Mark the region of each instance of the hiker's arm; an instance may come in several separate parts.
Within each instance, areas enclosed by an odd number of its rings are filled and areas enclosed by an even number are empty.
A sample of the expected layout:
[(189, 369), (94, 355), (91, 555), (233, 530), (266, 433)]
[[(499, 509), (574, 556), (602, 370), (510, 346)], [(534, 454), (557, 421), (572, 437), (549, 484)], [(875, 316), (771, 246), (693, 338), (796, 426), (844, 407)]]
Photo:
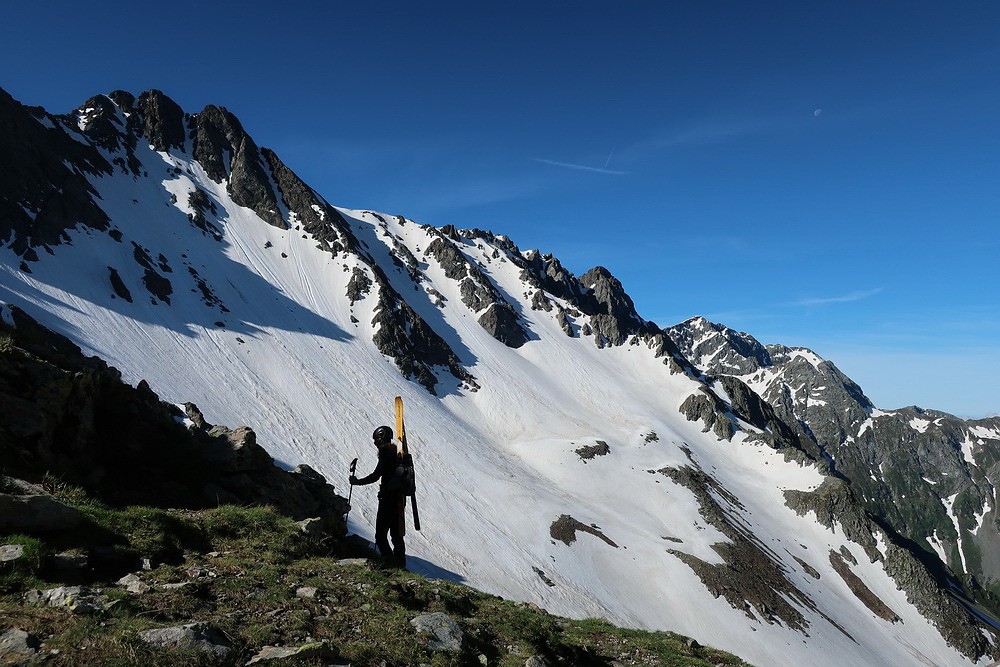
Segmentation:
[(381, 477), (382, 471), (382, 467), (380, 463), (371, 474), (362, 478), (354, 478), (353, 484), (358, 485), (367, 485), (377, 481)]
[(379, 479), (390, 470), (393, 463), (393, 459), (391, 459), (380, 452), (378, 464), (375, 470), (369, 475), (360, 479), (356, 478), (354, 484), (357, 485), (365, 485), (373, 483)]

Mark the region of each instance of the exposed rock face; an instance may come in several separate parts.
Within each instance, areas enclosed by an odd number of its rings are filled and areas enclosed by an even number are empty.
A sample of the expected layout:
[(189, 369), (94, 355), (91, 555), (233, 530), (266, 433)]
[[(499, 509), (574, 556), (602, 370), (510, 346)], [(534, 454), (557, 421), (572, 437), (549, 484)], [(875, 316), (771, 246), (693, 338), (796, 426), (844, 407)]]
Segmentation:
[(158, 90), (151, 90), (141, 94), (137, 101), (136, 110), (143, 122), (143, 135), (154, 149), (158, 151), (167, 151), (173, 148), (183, 150), (185, 143), (184, 112), (174, 101)]
[(593, 525), (589, 526), (583, 523), (569, 515), (563, 514), (550, 526), (550, 536), (554, 539), (561, 541), (568, 546), (575, 542), (576, 538), (576, 533), (580, 531), (588, 533), (597, 537), (613, 548), (618, 548), (618, 545), (606, 536), (598, 527)]
[(25, 664), (37, 654), (40, 644), (38, 640), (27, 632), (18, 628), (10, 628), (0, 634), (0, 664)]
[(34, 247), (59, 244), (66, 240), (65, 231), (79, 224), (99, 230), (108, 229), (109, 218), (95, 201), (96, 194), (83, 174), (111, 174), (112, 167), (96, 148), (77, 141), (69, 133), (76, 130), (72, 118), (52, 116), (40, 110), (24, 107), (4, 91), (0, 89), (0, 237), (3, 243), (9, 243), (12, 236), (11, 248), (29, 262), (37, 258)]
[[(10, 309), (16, 328), (0, 323), (0, 332), (12, 336), (15, 345), (0, 352), (0, 403), (10, 407), (0, 426), (0, 454), (9, 474), (31, 480), (51, 472), (70, 484), (80, 485), (112, 504), (142, 504), (177, 507), (210, 507), (223, 502), (246, 504), (270, 504), (294, 518), (322, 517), (332, 533), (343, 534), (347, 502), (317, 473), (305, 465), (288, 474), (277, 467), (247, 426), (233, 430), (208, 424), (192, 404), (187, 407), (195, 425), (189, 430), (180, 423), (182, 415), (176, 407), (162, 402), (143, 381), (135, 389), (121, 382), (119, 373), (96, 358), (85, 358), (71, 341), (44, 328), (17, 308)], [(46, 496), (32, 495), (0, 495), (0, 503), (18, 503), (17, 520), (63, 525), (79, 521), (77, 514)]]
[(263, 148), (261, 152), (273, 176), (285, 205), (305, 231), (320, 243), (319, 247), (335, 254), (345, 250), (357, 253), (358, 244), (343, 216), (310, 188), (269, 149)]
[[(828, 477), (818, 489), (812, 492), (798, 491), (785, 491), (786, 504), (800, 514), (813, 512), (820, 523), (830, 528), (837, 527), (852, 541), (862, 546), (868, 559), (872, 562), (881, 560), (887, 572), (906, 594), (907, 600), (932, 622), (948, 643), (973, 660), (996, 653), (993, 645), (980, 631), (976, 623), (958, 601), (936, 580), (934, 575), (895, 532), (886, 530), (871, 519), (853, 493), (849, 485), (840, 479)], [(885, 555), (879, 549), (874, 535), (882, 537)], [(856, 563), (852, 554), (841, 554), (846, 561)]]
[[(426, 249), (426, 254), (435, 258), (444, 270), (447, 277), (453, 280), (459, 281), (463, 303), (474, 313), (480, 314), (478, 320), (481, 326), (495, 338), (509, 347), (516, 348), (528, 341), (528, 334), (520, 317), (512, 305), (503, 297), (489, 279), (480, 269), (470, 262), (456, 245), (445, 233), (441, 233)], [(458, 233), (452, 228), (452, 233)]]
[(581, 283), (591, 290), (591, 295), (595, 305), (591, 317), (591, 324), (596, 334), (612, 345), (622, 345), (629, 335), (636, 333), (656, 333), (656, 327), (648, 325), (636, 312), (632, 300), (625, 292), (620, 281), (603, 267), (598, 266), (585, 273), (580, 279)]
[(736, 610), (742, 610), (750, 620), (762, 619), (768, 623), (780, 622), (793, 629), (807, 633), (810, 624), (795, 605), (801, 606), (818, 612), (814, 602), (785, 576), (783, 565), (727, 514), (716, 497), (722, 498), (729, 506), (729, 512), (738, 512), (742, 507), (737, 499), (714, 479), (693, 463), (689, 466), (662, 469), (657, 471), (690, 490), (698, 501), (701, 515), (706, 521), (729, 538), (730, 542), (721, 542), (711, 547), (726, 561), (715, 566), (682, 551), (672, 549), (668, 550), (692, 569), (716, 597), (723, 596)]
[(392, 287), (384, 273), (377, 265), (372, 265), (379, 291), (379, 299), (372, 322), (377, 328), (373, 341), (382, 353), (394, 359), (399, 369), (405, 377), (414, 379), (431, 393), (436, 394), (437, 377), (434, 372), (434, 366), (446, 368), (456, 378), (470, 388), (479, 388), (472, 375), (465, 370), (455, 352), (409, 305)]
[(610, 447), (607, 442), (598, 440), (594, 445), (581, 447), (575, 450), (575, 452), (583, 461), (591, 460), (597, 456), (605, 456), (611, 453)]
[(238, 119), (225, 108), (209, 105), (192, 119), (194, 130), (193, 155), (204, 167), (211, 178), (219, 183), (228, 178), (227, 190), (235, 203), (249, 208), (268, 223), (280, 228), (286, 228), (269, 175), (265, 169), (259, 149), (243, 128)]

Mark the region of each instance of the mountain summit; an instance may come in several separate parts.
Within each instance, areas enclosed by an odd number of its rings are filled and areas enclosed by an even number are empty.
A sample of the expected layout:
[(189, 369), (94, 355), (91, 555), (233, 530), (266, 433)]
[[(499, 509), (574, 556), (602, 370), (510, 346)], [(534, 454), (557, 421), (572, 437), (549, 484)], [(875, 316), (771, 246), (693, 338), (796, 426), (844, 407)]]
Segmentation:
[[(760, 664), (961, 664), (997, 654), (995, 633), (956, 592), (963, 584), (916, 538), (933, 534), (942, 546), (970, 556), (969, 519), (993, 512), (974, 502), (954, 513), (957, 539), (934, 514), (937, 531), (915, 530), (906, 506), (874, 493), (902, 489), (891, 460), (846, 454), (863, 435), (889, 424), (852, 381), (806, 350), (768, 346), (699, 318), (665, 331), (640, 316), (620, 281), (600, 266), (576, 277), (551, 255), (521, 250), (510, 239), (484, 230), (422, 225), (402, 216), (334, 207), (297, 177), (272, 151), (260, 147), (226, 108), (211, 106), (189, 115), (159, 90), (135, 96), (121, 91), (94, 97), (72, 113), (57, 116), (0, 94), (0, 297), (119, 369), (133, 385), (143, 380), (171, 402), (195, 401), (208, 419), (226, 424), (249, 420), (261, 446), (282, 463), (306, 463), (333, 481), (346, 479), (349, 460), (372, 456), (371, 429), (391, 420), (393, 395), (407, 400), (407, 431), (418, 469), (423, 531), (407, 535), (415, 569), (575, 617), (600, 616), (627, 626), (676, 630)], [(986, 422), (968, 427), (980, 475), (967, 477), (984, 488), (1000, 425)], [(371, 536), (374, 499), (355, 496), (351, 530)], [(942, 416), (913, 413), (910, 428), (950, 423)], [(956, 508), (965, 486), (940, 483)], [(877, 476), (870, 490), (856, 477)]]

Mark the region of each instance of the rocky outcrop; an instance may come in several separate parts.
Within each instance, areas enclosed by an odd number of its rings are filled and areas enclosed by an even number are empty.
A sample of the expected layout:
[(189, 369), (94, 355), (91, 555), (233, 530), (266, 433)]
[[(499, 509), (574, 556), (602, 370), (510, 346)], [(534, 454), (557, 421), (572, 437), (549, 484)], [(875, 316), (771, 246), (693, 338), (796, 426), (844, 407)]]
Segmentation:
[(29, 262), (38, 258), (34, 248), (58, 245), (67, 239), (66, 231), (78, 225), (105, 231), (109, 225), (109, 218), (96, 202), (97, 195), (86, 179), (85, 174), (110, 174), (113, 170), (111, 165), (94, 146), (88, 145), (72, 137), (70, 133), (75, 131), (75, 121), (70, 117), (52, 116), (39, 109), (25, 107), (0, 89), (0, 216), (0, 242), (10, 245), (14, 252)]
[[(807, 635), (810, 623), (800, 611), (800, 606), (821, 614), (809, 596), (798, 588), (786, 577), (784, 567), (768, 549), (764, 546), (735, 519), (730, 518), (730, 513), (737, 513), (742, 507), (738, 500), (716, 480), (693, 464), (675, 468), (662, 468), (659, 472), (692, 492), (697, 500), (701, 517), (729, 538), (729, 542), (719, 542), (711, 546), (725, 562), (718, 564), (712, 564), (677, 549), (667, 550), (690, 567), (714, 596), (724, 598), (736, 609), (744, 612), (748, 619), (772, 624), (778, 622)], [(717, 497), (729, 506), (725, 509)]]
[(591, 314), (590, 323), (600, 343), (616, 346), (624, 344), (629, 336), (635, 334), (658, 334), (658, 328), (642, 319), (635, 310), (634, 304), (625, 291), (620, 281), (605, 268), (598, 266), (587, 271), (580, 279), (581, 283), (590, 290), (590, 300), (593, 304), (591, 310), (583, 309)]
[(343, 251), (358, 252), (359, 245), (343, 216), (310, 188), (269, 149), (264, 148), (261, 152), (276, 182), (281, 198), (295, 221), (299, 225), (319, 243), (319, 248), (336, 254)]
[[(974, 661), (984, 656), (996, 657), (996, 635), (987, 637), (974, 618), (949, 591), (955, 588), (952, 582), (938, 579), (895, 532), (877, 524), (867, 514), (847, 483), (832, 477), (827, 477), (819, 488), (811, 492), (790, 490), (785, 492), (786, 504), (801, 515), (813, 512), (818, 522), (832, 529), (836, 527), (850, 540), (860, 545), (871, 562), (882, 561), (886, 571), (922, 615), (932, 622), (947, 642)], [(881, 551), (875, 535), (882, 539)]]
[(141, 93), (138, 98), (135, 109), (143, 123), (142, 136), (146, 138), (154, 150), (167, 152), (172, 148), (183, 150), (185, 145), (185, 129), (184, 125), (185, 115), (180, 106), (162, 92), (154, 89)]
[(236, 204), (252, 209), (261, 219), (276, 227), (286, 228), (287, 224), (282, 216), (271, 180), (257, 145), (245, 131), (237, 118), (223, 107), (209, 105), (201, 112), (192, 117), (193, 133), (193, 155), (205, 169), (210, 178), (218, 182), (228, 179), (226, 189)]
[(563, 514), (551, 524), (549, 533), (552, 538), (560, 541), (568, 546), (577, 540), (576, 535), (577, 531), (588, 533), (597, 537), (610, 546), (618, 549), (618, 545), (604, 534), (596, 525), (589, 525), (584, 524), (570, 515)]
[(518, 348), (529, 339), (528, 333), (517, 311), (500, 293), (489, 278), (479, 268), (469, 261), (454, 242), (444, 233), (439, 233), (426, 249), (425, 254), (436, 259), (448, 278), (458, 282), (463, 303), (474, 313), (479, 315), (478, 322), (492, 336), (509, 347)]
[(457, 622), (447, 615), (441, 612), (431, 612), (433, 613), (419, 615), (410, 621), (417, 633), (427, 637), (428, 648), (433, 651), (442, 651), (456, 653), (461, 651), (464, 634)]
[[(209, 424), (191, 403), (185, 415), (174, 405), (161, 402), (144, 381), (134, 388), (122, 383), (118, 372), (97, 358), (85, 358), (71, 341), (44, 328), (15, 307), (11, 308), (14, 328), (0, 322), (0, 335), (10, 336), (12, 343), (0, 350), (0, 402), (9, 407), (0, 425), (0, 452), (7, 474), (27, 480), (40, 479), (47, 473), (93, 493), (106, 502), (117, 505), (139, 504), (176, 507), (212, 507), (221, 503), (268, 504), (297, 519), (322, 516), (330, 533), (343, 534), (347, 502), (317, 473), (306, 465), (287, 473), (277, 467), (247, 426), (233, 430)], [(48, 497), (32, 493), (0, 496), (0, 503), (18, 503), (17, 520), (45, 517), (47, 522), (73, 523), (75, 515)], [(181, 423), (186, 415), (194, 424), (189, 430)]]
[(85, 521), (80, 511), (59, 502), (50, 496), (43, 494), (18, 494), (0, 493), (0, 530), (11, 533), (28, 532), (46, 532), (64, 530), (77, 527)]
[(465, 386), (473, 390), (479, 389), (475, 379), (462, 365), (457, 355), (451, 348), (413, 309), (392, 287), (387, 277), (378, 265), (371, 265), (378, 288), (378, 301), (372, 323), (376, 328), (373, 341), (381, 353), (394, 359), (400, 371), (405, 377), (414, 379), (431, 393), (436, 395), (437, 377), (434, 371), (435, 366), (446, 369)]

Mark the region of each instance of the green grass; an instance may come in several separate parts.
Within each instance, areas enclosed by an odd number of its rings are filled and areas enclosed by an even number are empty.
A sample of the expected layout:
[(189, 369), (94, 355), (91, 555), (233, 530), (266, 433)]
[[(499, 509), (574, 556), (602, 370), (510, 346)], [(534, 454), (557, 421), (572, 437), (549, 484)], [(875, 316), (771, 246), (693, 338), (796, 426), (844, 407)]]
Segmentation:
[[(624, 665), (740, 665), (738, 658), (709, 648), (688, 645), (685, 638), (671, 633), (625, 630), (599, 620), (575, 621), (554, 617), (533, 606), (504, 600), (452, 582), (432, 580), (404, 571), (378, 569), (371, 565), (341, 565), (326, 545), (304, 535), (293, 521), (266, 507), (225, 506), (205, 511), (162, 510), (144, 507), (109, 508), (66, 488), (59, 490), (87, 515), (89, 524), (83, 529), (58, 536), (8, 536), (3, 543), (20, 539), (34, 554), (0, 594), (0, 617), (44, 640), (51, 665), (244, 665), (265, 645), (296, 645), (325, 640), (334, 648), (336, 660), (358, 666), (429, 664), (438, 667), (487, 664), (491, 667), (522, 667), (531, 655), (544, 656), (550, 665), (609, 666), (614, 662)], [(172, 556), (139, 576), (153, 588), (136, 596), (110, 584), (122, 571), (90, 583), (102, 587), (112, 607), (97, 615), (75, 615), (65, 610), (24, 606), (21, 593), (28, 588), (43, 586), (36, 567), (45, 553), (72, 545), (83, 550), (97, 538), (124, 552), (147, 557)], [(223, 659), (193, 652), (149, 647), (138, 636), (142, 630), (205, 620), (228, 638), (233, 650)], [(410, 623), (416, 615), (439, 610), (459, 622), (465, 635), (461, 653), (432, 652)], [(319, 589), (315, 598), (298, 598), (295, 591), (304, 585)], [(281, 664), (322, 665), (330, 661), (318, 658), (287, 661)], [(163, 584), (186, 583), (182, 588), (164, 588)]]
[(18, 560), (0, 563), (0, 592), (19, 591), (34, 588), (43, 583), (38, 574), (42, 568), (43, 560), (47, 552), (45, 544), (37, 538), (20, 534), (13, 534), (0, 538), (0, 545), (20, 545), (24, 547), (23, 555)]

